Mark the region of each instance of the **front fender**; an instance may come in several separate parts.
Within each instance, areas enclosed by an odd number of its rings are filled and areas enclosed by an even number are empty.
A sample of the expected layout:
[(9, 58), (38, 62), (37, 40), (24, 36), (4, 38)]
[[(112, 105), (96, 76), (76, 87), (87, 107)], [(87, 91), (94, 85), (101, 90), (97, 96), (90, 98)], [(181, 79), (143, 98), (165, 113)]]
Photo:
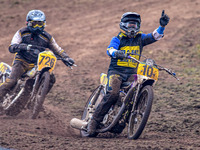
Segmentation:
[(154, 86), (156, 82), (156, 81), (152, 79), (148, 79), (148, 80), (143, 81), (142, 86), (145, 87), (143, 86), (149, 85)]
[(42, 74), (47, 71), (51, 72), (50, 71), (51, 68), (50, 67), (46, 67), (44, 68), (40, 71), (40, 74)]

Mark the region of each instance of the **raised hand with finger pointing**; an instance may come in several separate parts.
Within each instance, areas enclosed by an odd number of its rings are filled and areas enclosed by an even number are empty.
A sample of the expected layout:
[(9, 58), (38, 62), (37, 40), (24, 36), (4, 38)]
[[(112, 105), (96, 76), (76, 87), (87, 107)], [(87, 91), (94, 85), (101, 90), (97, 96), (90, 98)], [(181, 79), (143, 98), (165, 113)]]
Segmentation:
[(164, 10), (163, 9), (160, 20), (160, 24), (163, 28), (164, 27), (168, 24), (170, 19), (167, 14), (166, 15)]

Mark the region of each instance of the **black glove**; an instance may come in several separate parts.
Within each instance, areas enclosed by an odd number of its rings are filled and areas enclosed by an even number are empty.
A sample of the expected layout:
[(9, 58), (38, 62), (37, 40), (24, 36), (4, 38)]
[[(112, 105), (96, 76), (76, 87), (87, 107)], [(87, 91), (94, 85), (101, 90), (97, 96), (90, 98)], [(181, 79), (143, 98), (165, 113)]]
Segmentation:
[(67, 58), (62, 59), (64, 64), (67, 66), (73, 66), (74, 62), (75, 63), (73, 59), (69, 57), (65, 57)]
[(163, 27), (165, 27), (168, 23), (170, 19), (168, 16), (169, 15), (166, 15), (164, 11), (163, 9), (160, 20), (160, 25)]
[(43, 51), (47, 48), (35, 45), (31, 45), (31, 47), (30, 48), (35, 50), (36, 49), (42, 51)]
[(123, 51), (119, 50), (118, 49), (115, 53), (116, 58), (121, 59), (125, 58), (126, 56)]
[(21, 45), (20, 43), (18, 48), (23, 51), (37, 50), (44, 51), (45, 49), (45, 48), (40, 46), (28, 44), (21, 43)]
[(30, 45), (22, 43), (18, 45), (18, 49), (22, 51), (30, 51), (30, 50), (32, 46), (33, 45), (28, 44)]

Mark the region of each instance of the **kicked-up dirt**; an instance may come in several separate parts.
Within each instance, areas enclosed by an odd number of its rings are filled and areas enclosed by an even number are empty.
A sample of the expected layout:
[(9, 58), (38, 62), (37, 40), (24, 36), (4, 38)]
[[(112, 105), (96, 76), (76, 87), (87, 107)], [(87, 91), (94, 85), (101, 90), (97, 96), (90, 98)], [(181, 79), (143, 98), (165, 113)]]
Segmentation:
[[(58, 43), (75, 61), (77, 65), (72, 71), (61, 62), (57, 63), (54, 73), (57, 79), (53, 88), (46, 98), (44, 106), (44, 111), (40, 113), (39, 118), (34, 120), (28, 119), (28, 112), (24, 111), (16, 117), (0, 116), (0, 147), (17, 150), (53, 150), (86, 149), (125, 149), (148, 150), (176, 150), (180, 149), (187, 150), (200, 150), (200, 120), (199, 116), (200, 112), (200, 40), (200, 0), (145, 0), (141, 1), (137, 0), (101, 0), (97, 1), (93, 0), (59, 0), (55, 1), (47, 0), (0, 0), (0, 25), (1, 29), (0, 36), (0, 61), (5, 62), (11, 65), (14, 55), (9, 53), (8, 47), (15, 32), (22, 27), (26, 25), (25, 20), (27, 12), (32, 9), (39, 9), (45, 12), (47, 23), (45, 30), (52, 34)], [(154, 88), (155, 96), (152, 111), (146, 127), (141, 137), (137, 140), (128, 140), (126, 129), (121, 135), (101, 134), (95, 138), (82, 138), (77, 130), (71, 128), (69, 123), (71, 119), (75, 117), (80, 118), (85, 104), (93, 89), (98, 86), (100, 72), (106, 73), (109, 65), (110, 59), (106, 53), (106, 49), (112, 37), (117, 35), (119, 31), (119, 22), (122, 14), (129, 11), (134, 11), (139, 13), (142, 18), (141, 30), (145, 33), (150, 33), (159, 26), (159, 20), (163, 8), (170, 18), (170, 21), (165, 30), (165, 34), (164, 38), (157, 42), (144, 48), (143, 55), (154, 59), (159, 64), (168, 67), (175, 71), (180, 79), (179, 82), (164, 72), (160, 73), (159, 80)]]

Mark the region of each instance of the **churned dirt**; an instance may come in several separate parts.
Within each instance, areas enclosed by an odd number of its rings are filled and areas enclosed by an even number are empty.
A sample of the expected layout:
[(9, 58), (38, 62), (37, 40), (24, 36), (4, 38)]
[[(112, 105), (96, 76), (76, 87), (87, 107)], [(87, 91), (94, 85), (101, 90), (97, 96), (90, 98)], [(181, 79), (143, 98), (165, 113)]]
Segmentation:
[[(8, 47), (15, 32), (25, 25), (26, 14), (32, 9), (39, 9), (45, 12), (47, 22), (46, 31), (53, 35), (59, 45), (76, 61), (77, 67), (71, 70), (65, 66), (62, 62), (58, 62), (54, 73), (57, 80), (53, 88), (46, 98), (44, 106), (45, 111), (40, 113), (39, 118), (34, 120), (28, 119), (28, 113), (24, 111), (16, 117), (0, 116), (0, 147), (18, 150), (48, 150), (89, 149), (111, 149), (164, 150), (178, 149), (189, 150), (200, 150), (200, 144), (200, 79), (200, 0), (194, 0), (131, 0), (59, 0), (55, 1), (49, 0), (0, 0), (0, 60), (11, 65), (14, 56), (8, 52)], [(121, 135), (101, 134), (96, 138), (82, 138), (77, 130), (71, 128), (69, 122), (74, 117), (80, 118), (85, 104), (93, 89), (98, 86), (100, 72), (106, 73), (109, 65), (110, 60), (106, 53), (106, 49), (112, 37), (118, 34), (119, 30), (119, 23), (121, 15), (128, 11), (135, 11), (141, 14), (142, 19), (141, 30), (145, 33), (150, 33), (159, 26), (159, 20), (163, 8), (170, 18), (170, 22), (166, 28), (164, 38), (157, 42), (144, 48), (143, 54), (148, 57), (152, 58), (159, 64), (172, 69), (176, 72), (180, 82), (163, 72), (160, 73), (159, 79), (154, 89), (155, 95), (152, 111), (147, 125), (141, 137), (137, 141), (127, 139), (127, 133), (126, 129)]]

